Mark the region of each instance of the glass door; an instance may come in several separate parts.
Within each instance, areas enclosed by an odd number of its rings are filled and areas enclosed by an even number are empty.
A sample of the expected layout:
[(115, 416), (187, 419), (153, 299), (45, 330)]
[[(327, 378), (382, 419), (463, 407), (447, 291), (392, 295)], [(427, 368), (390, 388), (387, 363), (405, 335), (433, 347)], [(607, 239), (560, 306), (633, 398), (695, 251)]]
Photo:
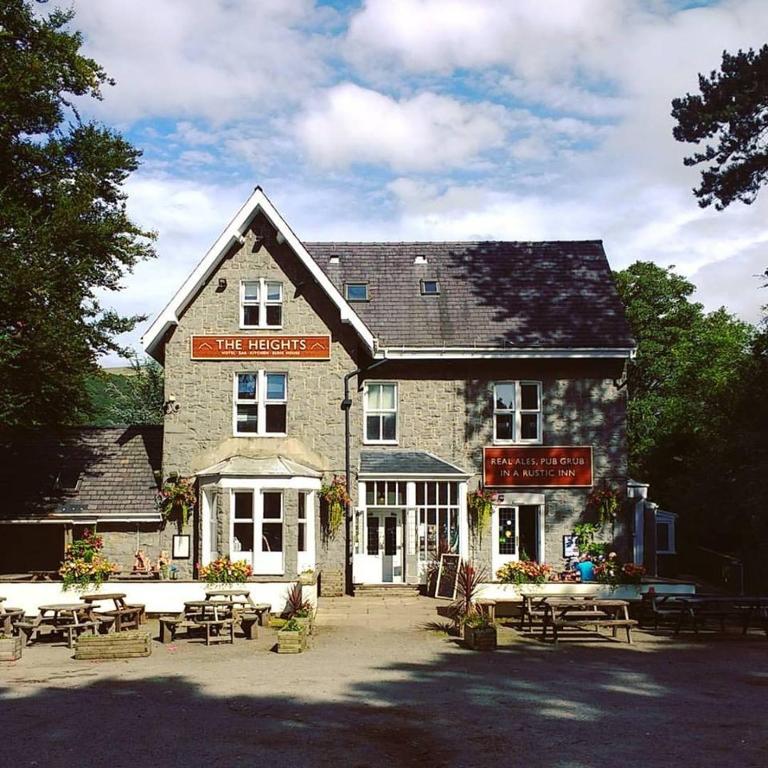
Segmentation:
[(370, 557), (377, 557), (378, 563), (375, 567), (376, 575), (382, 583), (403, 582), (403, 534), (402, 515), (401, 511), (368, 510), (366, 519), (367, 529), (366, 554)]
[(494, 577), (498, 569), (509, 562), (519, 560), (519, 544), (520, 536), (518, 506), (494, 506), (492, 520), (492, 535), (493, 541), (492, 564)]

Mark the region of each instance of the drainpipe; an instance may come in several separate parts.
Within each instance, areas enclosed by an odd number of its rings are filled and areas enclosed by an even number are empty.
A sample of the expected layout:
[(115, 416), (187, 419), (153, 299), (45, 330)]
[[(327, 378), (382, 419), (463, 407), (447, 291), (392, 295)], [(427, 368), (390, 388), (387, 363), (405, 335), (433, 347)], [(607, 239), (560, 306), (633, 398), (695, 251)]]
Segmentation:
[[(350, 379), (361, 374), (365, 374), (384, 363), (388, 361), (386, 357), (375, 362), (366, 368), (359, 368), (344, 375), (344, 396), (340, 407), (344, 411), (345, 417), (345, 479), (347, 496), (351, 499), (351, 456), (350, 411), (352, 404), (349, 389), (349, 383)], [(352, 519), (352, 512), (350, 504), (347, 504), (345, 519), (345, 534), (346, 538), (345, 551), (345, 592), (351, 595), (353, 590), (352, 555), (351, 525)]]

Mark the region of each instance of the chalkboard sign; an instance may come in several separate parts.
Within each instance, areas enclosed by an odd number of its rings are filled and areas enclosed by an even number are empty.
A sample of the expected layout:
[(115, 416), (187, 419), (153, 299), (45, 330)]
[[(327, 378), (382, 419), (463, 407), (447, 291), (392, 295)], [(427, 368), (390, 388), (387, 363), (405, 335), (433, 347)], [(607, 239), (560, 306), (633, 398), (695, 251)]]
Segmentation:
[(459, 554), (444, 554), (440, 555), (440, 563), (436, 591), (435, 596), (439, 598), (454, 599), (456, 595), (458, 571), (460, 560)]

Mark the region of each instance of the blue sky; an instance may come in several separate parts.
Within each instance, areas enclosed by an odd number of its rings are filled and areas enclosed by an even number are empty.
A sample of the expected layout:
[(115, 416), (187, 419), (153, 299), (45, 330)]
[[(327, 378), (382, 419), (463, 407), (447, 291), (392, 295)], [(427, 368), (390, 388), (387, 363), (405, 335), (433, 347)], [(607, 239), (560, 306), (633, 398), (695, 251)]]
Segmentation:
[[(287, 0), (74, 0), (74, 27), (84, 33), (84, 48), (118, 81), (88, 113), (120, 130), (145, 153), (143, 165), (128, 183), (130, 213), (141, 225), (158, 231), (158, 260), (140, 266), (125, 281), (125, 290), (104, 300), (122, 312), (157, 314), (256, 184), (261, 185), (300, 237), (308, 240), (603, 239), (611, 265), (619, 269), (641, 258), (676, 267), (699, 287), (697, 296), (709, 310), (721, 305), (754, 322), (767, 295), (756, 278), (768, 265), (768, 189), (750, 206), (735, 204), (723, 212), (699, 208), (691, 192), (699, 173), (681, 164), (688, 149), (671, 138), (670, 99), (697, 89), (697, 74), (718, 68), (722, 51), (761, 46), (768, 38), (768, 3), (763, 0), (726, 0), (706, 3), (653, 0), (368, 0), (362, 2)], [(126, 339), (136, 344), (140, 331)]]

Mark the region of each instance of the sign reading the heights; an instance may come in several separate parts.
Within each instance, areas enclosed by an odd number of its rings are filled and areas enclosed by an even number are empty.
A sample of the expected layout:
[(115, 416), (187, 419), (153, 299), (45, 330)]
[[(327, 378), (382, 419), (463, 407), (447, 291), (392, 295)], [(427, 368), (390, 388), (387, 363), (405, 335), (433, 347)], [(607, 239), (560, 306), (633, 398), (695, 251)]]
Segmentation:
[(577, 446), (543, 446), (529, 447), (496, 446), (484, 448), (484, 486), (489, 487), (590, 487), (593, 483), (592, 460), (592, 448)]
[(330, 360), (330, 336), (277, 335), (265, 336), (230, 335), (192, 335), (191, 340), (191, 360), (229, 360), (233, 359), (252, 360), (274, 359), (289, 360)]

